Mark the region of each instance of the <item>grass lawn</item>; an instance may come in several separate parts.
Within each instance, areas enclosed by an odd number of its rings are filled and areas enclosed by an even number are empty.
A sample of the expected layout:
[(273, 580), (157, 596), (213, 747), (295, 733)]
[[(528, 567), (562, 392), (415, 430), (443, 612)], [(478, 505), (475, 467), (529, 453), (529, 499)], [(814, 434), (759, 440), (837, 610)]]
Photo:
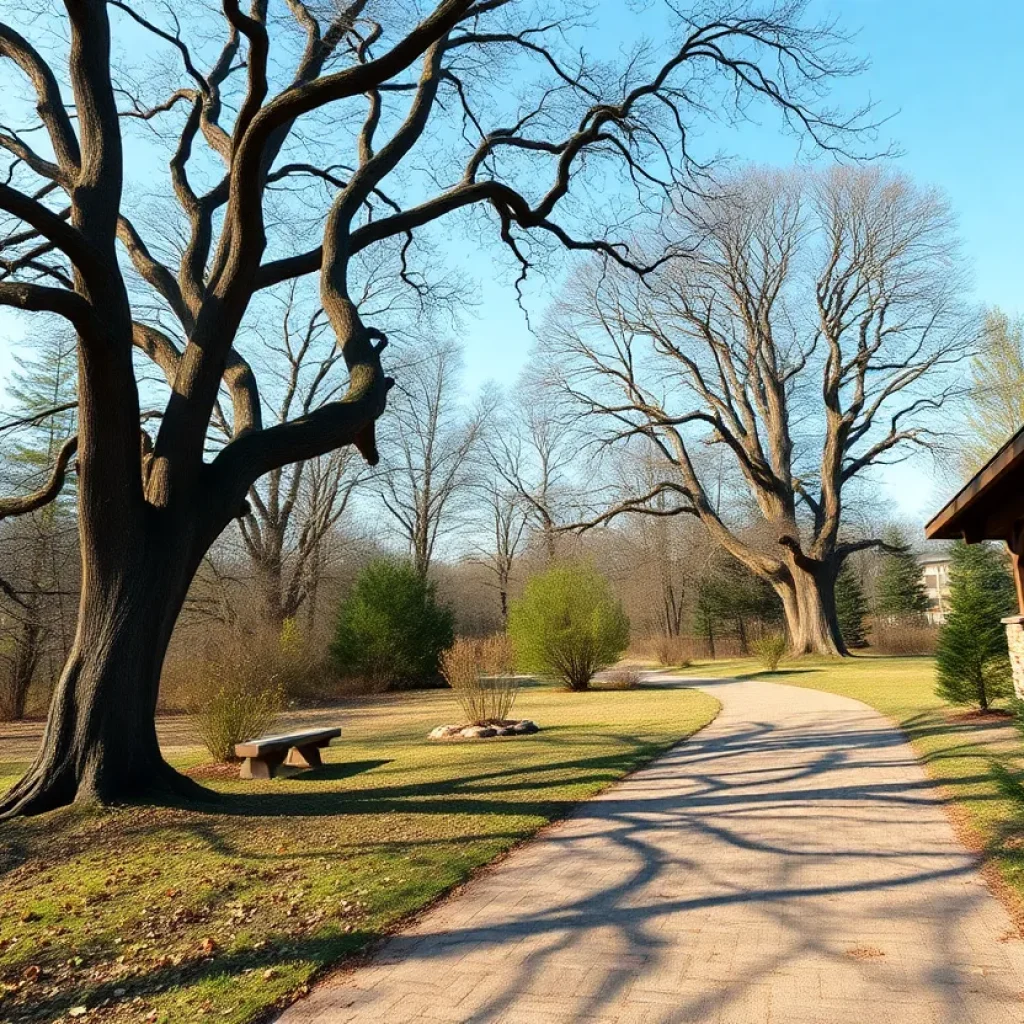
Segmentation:
[[(573, 694), (529, 686), (520, 695), (515, 714), (536, 720), (543, 730), (534, 737), (440, 744), (424, 740), (430, 727), (460, 719), (452, 696), (443, 692), (362, 699), (344, 707), (291, 717), (287, 725), (342, 724), (345, 734), (327, 754), (325, 769), (289, 780), (247, 784), (224, 774), (204, 780), (224, 795), (220, 802), (196, 809), (129, 807), (107, 811), (65, 810), (35, 819), (0, 824), (0, 1022), (87, 1020), (130, 1022), (250, 1021), (303, 986), (320, 969), (359, 949), (578, 802), (708, 723), (719, 709), (713, 697), (685, 689)], [(38, 727), (0, 730), (0, 792), (15, 782), (38, 736)], [(170, 760), (185, 770), (205, 760), (182, 717), (160, 722), (161, 741)]]
[(763, 672), (752, 659), (695, 664), (684, 673), (696, 676), (753, 676), (776, 682), (828, 691), (860, 700), (881, 712), (904, 729), (928, 771), (942, 783), (962, 838), (985, 855), (988, 876), (1007, 901), (1019, 923), (1024, 923), (1024, 743), (1005, 714), (983, 715), (949, 705), (934, 694), (935, 672), (931, 657), (860, 657), (840, 660), (808, 659), (782, 664), (776, 673)]

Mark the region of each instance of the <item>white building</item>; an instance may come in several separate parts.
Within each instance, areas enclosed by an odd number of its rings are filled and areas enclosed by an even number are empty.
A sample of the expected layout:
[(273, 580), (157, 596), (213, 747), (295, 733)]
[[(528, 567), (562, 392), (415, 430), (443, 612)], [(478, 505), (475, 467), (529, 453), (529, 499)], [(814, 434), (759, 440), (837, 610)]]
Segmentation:
[(929, 556), (919, 556), (918, 560), (921, 567), (923, 587), (929, 603), (929, 610), (925, 613), (930, 624), (944, 624), (949, 600), (949, 574), (950, 560), (947, 554)]

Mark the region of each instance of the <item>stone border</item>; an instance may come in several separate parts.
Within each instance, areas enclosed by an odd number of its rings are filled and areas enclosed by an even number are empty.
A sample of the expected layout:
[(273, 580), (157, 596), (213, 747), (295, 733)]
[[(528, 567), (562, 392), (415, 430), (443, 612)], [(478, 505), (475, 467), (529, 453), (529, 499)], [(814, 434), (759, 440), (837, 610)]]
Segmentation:
[(483, 739), (531, 735), (539, 732), (539, 727), (531, 720), (510, 721), (484, 725), (446, 725), (435, 728), (428, 735), (428, 739), (434, 741), (446, 741), (462, 739)]

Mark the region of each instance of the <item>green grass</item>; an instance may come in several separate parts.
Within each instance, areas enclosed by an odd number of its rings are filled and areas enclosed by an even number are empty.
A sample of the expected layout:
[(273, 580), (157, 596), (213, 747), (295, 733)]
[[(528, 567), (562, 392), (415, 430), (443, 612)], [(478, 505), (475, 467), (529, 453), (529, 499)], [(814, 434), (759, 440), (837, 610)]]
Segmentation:
[(696, 664), (684, 671), (689, 675), (753, 677), (852, 697), (876, 709), (904, 729), (928, 772), (941, 783), (964, 839), (983, 854), (1009, 888), (1004, 891), (1019, 919), (1024, 919), (1024, 745), (1007, 717), (973, 714), (970, 709), (952, 707), (934, 694), (935, 666), (932, 657), (860, 657), (839, 660), (807, 658), (781, 665), (776, 673), (766, 672), (751, 659)]
[[(437, 693), (386, 698), (320, 714), (321, 721), (340, 721), (345, 730), (322, 771), (266, 784), (223, 778), (208, 783), (224, 794), (222, 802), (201, 808), (130, 807), (105, 811), (71, 809), (39, 818), (0, 824), (0, 1022), (51, 1021), (79, 1005), (90, 1008), (90, 1022), (248, 1022), (304, 986), (319, 969), (357, 951), (552, 819), (712, 720), (719, 706), (712, 697), (685, 689), (569, 694), (532, 686), (521, 693), (515, 714), (535, 719), (543, 728), (537, 736), (473, 743), (433, 744), (423, 738), (430, 727), (460, 718), (450, 695)], [(195, 766), (204, 759), (185, 734), (167, 753), (179, 767)], [(25, 765), (0, 753), (0, 792), (14, 781)]]

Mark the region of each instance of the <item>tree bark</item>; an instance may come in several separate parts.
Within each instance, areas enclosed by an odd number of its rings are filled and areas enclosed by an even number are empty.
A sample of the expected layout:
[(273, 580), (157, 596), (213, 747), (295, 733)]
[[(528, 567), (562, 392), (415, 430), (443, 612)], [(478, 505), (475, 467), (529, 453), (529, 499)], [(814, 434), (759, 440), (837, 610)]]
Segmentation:
[(155, 718), (161, 668), (175, 622), (196, 566), (181, 546), (168, 543), (153, 554), (132, 555), (134, 547), (125, 551), (115, 578), (102, 571), (103, 559), (90, 559), (90, 549), (84, 549), (86, 563), (94, 570), (84, 580), (77, 635), (52, 701), (42, 747), (24, 777), (0, 801), (0, 818), (41, 813), (69, 803), (115, 803), (155, 794), (198, 797), (208, 793), (165, 763), (156, 737)]
[(796, 655), (811, 654), (830, 656), (846, 656), (848, 652), (842, 640), (835, 609), (834, 586), (834, 573), (825, 564), (815, 572), (790, 562), (792, 582), (776, 588), (781, 598), (791, 642), (791, 653)]

